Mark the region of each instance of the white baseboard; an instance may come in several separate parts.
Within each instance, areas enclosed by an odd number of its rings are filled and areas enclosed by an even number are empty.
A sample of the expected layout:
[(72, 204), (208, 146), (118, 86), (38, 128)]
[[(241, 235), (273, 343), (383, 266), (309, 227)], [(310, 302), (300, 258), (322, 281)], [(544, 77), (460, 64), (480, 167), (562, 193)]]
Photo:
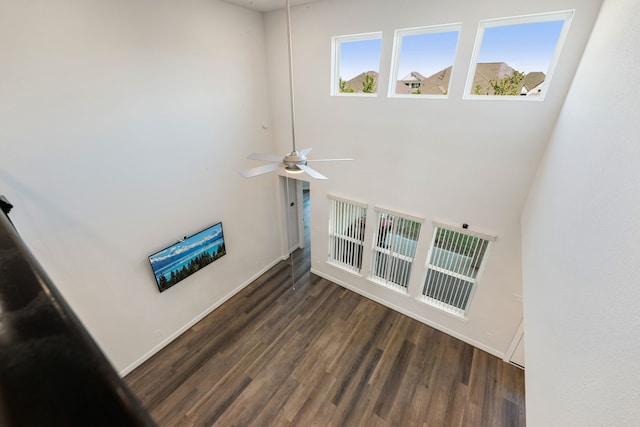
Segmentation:
[(311, 272), (315, 274), (363, 296), (403, 314), (438, 330), (462, 341), (499, 358), (504, 359), (505, 355), (504, 353), (450, 329), (432, 320), (410, 311), (404, 308), (391, 303), (379, 297), (364, 291), (339, 279), (331, 276), (325, 273), (312, 268)]
[(223, 298), (212, 305), (182, 327), (160, 343), (154, 347), (130, 365), (121, 371), (119, 375), (123, 377), (128, 374), (185, 332), (205, 317), (255, 280), (277, 264), (283, 260), (288, 259), (288, 254), (276, 259), (257, 273), (223, 297)]

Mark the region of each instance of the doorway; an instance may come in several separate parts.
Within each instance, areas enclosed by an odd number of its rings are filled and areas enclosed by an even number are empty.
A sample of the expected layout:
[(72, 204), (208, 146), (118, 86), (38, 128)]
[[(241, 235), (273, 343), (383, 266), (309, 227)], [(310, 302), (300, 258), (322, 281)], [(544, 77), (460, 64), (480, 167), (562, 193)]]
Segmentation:
[(288, 255), (298, 249), (310, 248), (310, 189), (309, 182), (284, 176), (280, 176), (280, 183), (283, 196), (283, 209), (285, 216), (286, 245)]

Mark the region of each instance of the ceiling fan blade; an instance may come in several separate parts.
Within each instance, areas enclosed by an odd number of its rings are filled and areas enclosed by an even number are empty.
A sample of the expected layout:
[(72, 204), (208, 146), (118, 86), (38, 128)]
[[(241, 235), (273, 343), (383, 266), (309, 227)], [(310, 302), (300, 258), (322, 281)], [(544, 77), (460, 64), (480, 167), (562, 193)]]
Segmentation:
[(275, 155), (270, 154), (256, 153), (252, 153), (246, 158), (253, 160), (265, 161), (270, 162), (281, 162), (283, 159), (283, 157)]
[(349, 158), (334, 158), (332, 159), (310, 159), (306, 161), (311, 162), (320, 162), (339, 161), (351, 161), (355, 159)]
[(299, 153), (306, 156), (308, 153), (312, 151), (312, 148), (306, 148), (302, 150)]
[(328, 179), (327, 177), (321, 174), (315, 170), (305, 165), (297, 165), (298, 169), (299, 168), (315, 179), (324, 180)]
[(273, 164), (269, 164), (249, 169), (239, 172), (246, 178), (248, 178), (268, 173), (277, 170), (281, 167), (281, 164), (271, 163)]

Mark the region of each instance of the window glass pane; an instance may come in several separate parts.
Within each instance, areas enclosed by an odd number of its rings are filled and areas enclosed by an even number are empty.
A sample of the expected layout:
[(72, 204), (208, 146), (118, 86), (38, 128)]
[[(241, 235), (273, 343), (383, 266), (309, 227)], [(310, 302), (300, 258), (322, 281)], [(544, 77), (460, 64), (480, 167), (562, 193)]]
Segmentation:
[(552, 66), (560, 48), (560, 42), (567, 21), (573, 13), (557, 13), (544, 16), (535, 16), (528, 18), (515, 18), (481, 22), (479, 33), (482, 37), (475, 59), (472, 81), (468, 82), (468, 94), (472, 96), (522, 96), (543, 98), (551, 76)]
[(345, 36), (344, 40), (339, 37), (334, 40), (336, 44), (335, 50), (337, 55), (336, 62), (338, 66), (336, 71), (337, 75), (336, 82), (335, 93), (347, 94), (351, 93), (356, 94), (377, 94), (381, 46), (382, 42), (381, 36), (369, 37), (362, 39), (352, 39), (352, 37)]
[(454, 308), (462, 310), (463, 313), (469, 302), (474, 283), (430, 269), (428, 269), (423, 295), (448, 305)]
[(477, 237), (471, 236), (453, 231), (444, 229), (438, 229), (431, 256), (431, 264), (471, 278), (476, 278), (488, 242)]
[(363, 244), (366, 220), (366, 210), (364, 207), (349, 203), (345, 201), (330, 199), (329, 236), (329, 257), (328, 262), (336, 266), (355, 273), (359, 273), (361, 269), (363, 250)]
[(418, 241), (421, 226), (419, 222), (385, 212), (379, 212), (372, 256), (372, 266), (370, 279), (377, 283), (391, 288), (406, 293), (410, 278), (411, 268), (413, 263)]
[(399, 95), (429, 95), (442, 96), (448, 94), (450, 81), (459, 33), (459, 30), (434, 32), (426, 30), (397, 31), (396, 36), (396, 56), (397, 68), (395, 84), (392, 93)]
[(464, 317), (470, 303), (489, 244), (489, 240), (462, 232), (440, 227), (436, 227), (426, 271), (424, 286), (422, 292), (422, 301), (455, 315)]

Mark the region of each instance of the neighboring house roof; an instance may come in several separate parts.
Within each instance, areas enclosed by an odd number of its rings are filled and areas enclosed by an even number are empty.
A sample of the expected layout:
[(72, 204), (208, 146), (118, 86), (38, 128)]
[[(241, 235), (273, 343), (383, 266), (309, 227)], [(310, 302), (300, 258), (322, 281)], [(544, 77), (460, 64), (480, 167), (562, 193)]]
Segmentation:
[(404, 83), (404, 80), (398, 80), (396, 83), (396, 89), (395, 93), (398, 94), (409, 94), (416, 90), (416, 89), (412, 88)]
[(477, 64), (472, 86), (472, 93), (478, 93), (483, 95), (487, 94), (491, 96), (494, 92), (490, 82), (492, 81), (500, 80), (508, 76), (511, 76), (515, 70), (504, 62), (498, 62), (496, 63), (479, 63)]
[(346, 82), (346, 87), (351, 88), (357, 93), (362, 93), (363, 89), (363, 85), (366, 75), (372, 75), (374, 79), (374, 87), (377, 91), (377, 85), (378, 77), (379, 73), (375, 71), (366, 71), (358, 75), (351, 79)]
[(413, 71), (397, 82), (396, 87), (396, 94), (410, 94), (414, 92), (420, 88), (422, 83), (425, 79), (425, 76), (415, 71)]
[(420, 90), (421, 94), (434, 95), (442, 95), (447, 93), (451, 76), (452, 67), (450, 66), (430, 76), (423, 81)]
[(544, 81), (546, 76), (543, 72), (531, 72), (527, 74), (523, 82), (523, 85), (521, 89), (521, 94), (531, 96), (536, 95), (540, 95)]
[[(451, 74), (451, 66), (428, 77), (424, 76), (418, 72), (414, 71), (404, 78), (398, 81), (396, 87), (396, 94), (410, 94), (419, 90), (420, 94), (433, 95), (441, 95), (446, 94)], [(411, 84), (419, 81), (420, 85), (418, 88), (407, 86), (407, 83)]]
[(528, 91), (538, 86), (544, 82), (546, 75), (542, 72), (529, 72), (526, 76), (523, 82), (524, 88), (525, 86)]
[[(477, 64), (473, 82), (471, 89), (472, 93), (486, 94), (493, 95), (493, 89), (491, 85), (491, 81), (500, 80), (512, 75), (515, 70), (507, 64), (503, 62), (498, 62), (494, 63), (481, 63)], [(423, 79), (419, 88), (420, 94), (437, 95), (442, 95), (447, 93), (451, 76), (452, 67), (448, 67), (430, 76)], [(545, 74), (541, 72), (532, 72), (527, 74), (523, 82), (523, 94), (533, 95), (531, 91), (535, 89), (535, 94), (539, 93), (538, 89), (544, 82), (545, 78)], [(403, 79), (398, 81), (396, 94), (408, 94), (416, 91), (416, 89), (409, 88), (405, 85), (400, 83), (407, 80), (407, 76)], [(420, 73), (412, 72), (411, 75)]]
[[(453, 67), (450, 66), (430, 76), (426, 77), (417, 71), (413, 71), (400, 80), (396, 80), (396, 94), (403, 94), (419, 93), (425, 95), (442, 95), (447, 93)], [(471, 91), (475, 93), (493, 95), (493, 89), (490, 82), (503, 79), (513, 74), (515, 70), (504, 62), (495, 63), (477, 63)], [(538, 88), (544, 83), (546, 75), (542, 72), (529, 72), (522, 83), (522, 94), (532, 95), (535, 88), (535, 94), (539, 94)], [(362, 93), (363, 83), (366, 75), (372, 75), (377, 89), (378, 73), (374, 71), (367, 71), (360, 74), (346, 82), (346, 86), (353, 89), (357, 93)], [(419, 87), (415, 87), (415, 83), (419, 83)]]
[[(479, 93), (484, 94), (492, 94), (493, 90), (490, 84), (490, 80), (498, 80), (510, 75), (515, 70), (502, 61), (498, 63), (481, 63), (477, 64), (472, 88), (479, 87)], [(447, 93), (452, 71), (452, 67), (450, 66), (428, 77), (422, 79), (419, 89), (421, 94), (428, 95), (442, 95)], [(416, 75), (423, 76), (419, 73), (413, 71), (410, 75), (397, 82), (396, 94), (408, 94), (417, 90), (406, 86), (403, 82), (408, 81), (410, 76)]]
[(416, 71), (412, 71), (411, 73), (406, 76), (400, 81), (404, 82), (421, 82), (425, 80), (425, 76)]

